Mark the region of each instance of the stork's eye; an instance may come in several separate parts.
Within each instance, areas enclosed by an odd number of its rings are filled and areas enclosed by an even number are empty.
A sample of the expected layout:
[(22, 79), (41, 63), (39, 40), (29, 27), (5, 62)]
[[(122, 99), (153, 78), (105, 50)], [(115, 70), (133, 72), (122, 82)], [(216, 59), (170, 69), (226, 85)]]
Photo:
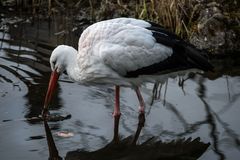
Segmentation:
[(66, 70), (62, 72), (65, 74), (68, 75), (68, 74)]
[(53, 63), (54, 67), (56, 64), (56, 60), (51, 62)]

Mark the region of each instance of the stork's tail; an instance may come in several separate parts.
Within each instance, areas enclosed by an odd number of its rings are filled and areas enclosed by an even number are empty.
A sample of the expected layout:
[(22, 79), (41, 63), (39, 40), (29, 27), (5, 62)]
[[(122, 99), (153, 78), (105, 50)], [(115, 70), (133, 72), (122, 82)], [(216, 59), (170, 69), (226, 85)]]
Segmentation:
[(190, 45), (186, 45), (185, 47), (184, 45), (185, 51), (185, 53), (188, 58), (188, 63), (190, 63), (194, 67), (200, 69), (204, 71), (213, 71), (214, 69), (214, 67), (209, 63), (208, 56), (206, 51), (200, 50), (196, 48), (195, 47)]

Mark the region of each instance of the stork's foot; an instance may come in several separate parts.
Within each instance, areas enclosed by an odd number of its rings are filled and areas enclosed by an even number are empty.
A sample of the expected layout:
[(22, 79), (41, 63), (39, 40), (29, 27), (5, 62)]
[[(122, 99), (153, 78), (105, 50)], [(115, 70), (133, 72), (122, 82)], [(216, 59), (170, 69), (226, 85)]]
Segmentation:
[(144, 126), (145, 122), (145, 113), (144, 112), (140, 112), (139, 117), (138, 116), (139, 121), (138, 125), (134, 138), (132, 142), (132, 145), (136, 145), (136, 143), (139, 137), (141, 131)]
[(113, 142), (117, 144), (118, 142), (119, 144), (119, 122), (121, 114), (122, 113), (113, 113), (114, 121), (114, 131)]

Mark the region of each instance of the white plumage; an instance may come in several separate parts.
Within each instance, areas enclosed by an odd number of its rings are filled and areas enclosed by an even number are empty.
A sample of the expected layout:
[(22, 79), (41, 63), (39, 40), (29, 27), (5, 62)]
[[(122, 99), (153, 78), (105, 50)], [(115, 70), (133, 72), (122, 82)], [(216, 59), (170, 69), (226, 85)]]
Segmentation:
[[(110, 20), (101, 22), (95, 24), (86, 29), (82, 34), (79, 41), (78, 56), (78, 64), (81, 72), (85, 75), (87, 79), (81, 79), (87, 81), (92, 76), (99, 78), (103, 81), (105, 78), (109, 79), (114, 78), (113, 84), (117, 81), (120, 86), (119, 82), (122, 76), (123, 76), (129, 71), (137, 70), (137, 69), (162, 61), (172, 54), (172, 49), (168, 47), (158, 43), (156, 41), (152, 35), (152, 32), (144, 28), (138, 26), (134, 26), (129, 23), (127, 24), (119, 23), (123, 21), (117, 21), (118, 23), (114, 22), (117, 20)], [(125, 78), (122, 83), (126, 84)], [(100, 84), (99, 80), (97, 80)]]
[[(115, 85), (136, 86), (145, 81), (161, 80), (162, 76), (165, 78), (172, 75), (177, 75), (174, 69), (167, 74), (140, 74), (137, 76), (131, 78), (127, 78), (126, 74), (131, 71), (135, 71), (144, 67), (147, 67), (157, 63), (162, 62), (168, 58), (173, 54), (173, 48), (170, 44), (169, 46), (158, 42), (157, 41), (153, 34), (156, 30), (147, 29), (152, 26), (152, 24), (143, 20), (140, 20), (132, 18), (118, 18), (99, 22), (98, 22), (88, 27), (82, 34), (79, 40), (78, 51), (69, 46), (61, 45), (54, 49), (50, 59), (52, 70), (56, 69), (60, 72), (66, 70), (70, 78), (81, 83), (91, 83), (104, 84), (108, 83)], [(158, 35), (166, 39), (168, 38), (172, 40), (170, 43), (181, 43), (184, 41), (175, 40), (176, 36), (166, 31), (162, 32), (162, 27)], [(199, 69), (199, 67), (187, 67), (186, 69), (194, 68)], [(58, 62), (55, 64), (52, 62)]]

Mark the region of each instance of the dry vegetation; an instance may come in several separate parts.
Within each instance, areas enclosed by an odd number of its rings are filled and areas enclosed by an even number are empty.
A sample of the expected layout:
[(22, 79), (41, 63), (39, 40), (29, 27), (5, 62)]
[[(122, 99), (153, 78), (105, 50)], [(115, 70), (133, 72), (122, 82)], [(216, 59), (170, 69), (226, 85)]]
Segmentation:
[[(189, 39), (193, 33), (197, 31), (197, 22), (201, 9), (206, 6), (201, 5), (197, 0), (2, 0), (1, 3), (13, 3), (21, 10), (26, 10), (32, 14), (45, 13), (50, 17), (55, 14), (65, 14), (66, 10), (71, 12), (75, 15), (81, 16), (86, 18), (93, 22), (98, 21), (105, 19), (120, 17), (133, 17), (152, 21), (160, 24), (167, 28), (178, 35), (184, 38)], [(238, 3), (234, 0), (226, 1), (228, 0), (216, 0), (219, 4), (223, 4), (228, 7), (225, 11), (225, 15), (230, 16), (228, 17), (234, 16), (240, 21), (239, 9), (234, 2)], [(235, 28), (239, 29), (238, 25), (235, 26)], [(206, 4), (212, 1), (208, 0)]]
[(6, 1), (2, 0), (2, 3), (14, 3), (19, 8), (27, 10), (33, 14), (43, 13), (43, 9), (50, 17), (54, 12), (65, 9), (69, 8), (73, 10), (78, 11), (82, 9), (89, 13), (90, 17), (93, 21), (96, 20), (106, 19), (114, 17), (125, 16), (138, 18), (153, 21), (162, 25), (168, 28), (172, 31), (179, 35), (184, 36), (189, 36), (190, 32), (191, 24), (194, 13), (196, 10), (196, 6), (193, 6), (192, 0), (131, 0), (104, 0), (100, 1), (92, 0), (33, 0), (11, 0)]
[(190, 28), (192, 28), (192, 21), (195, 10), (196, 12), (196, 7), (194, 7), (192, 1), (190, 0), (162, 0), (160, 1), (156, 0), (152, 0), (148, 2), (145, 1), (147, 0), (142, 0), (142, 1), (139, 6), (140, 9), (136, 12), (138, 17), (139, 18), (143, 19), (147, 19), (161, 24), (168, 28), (173, 32), (181, 36), (190, 36)]

